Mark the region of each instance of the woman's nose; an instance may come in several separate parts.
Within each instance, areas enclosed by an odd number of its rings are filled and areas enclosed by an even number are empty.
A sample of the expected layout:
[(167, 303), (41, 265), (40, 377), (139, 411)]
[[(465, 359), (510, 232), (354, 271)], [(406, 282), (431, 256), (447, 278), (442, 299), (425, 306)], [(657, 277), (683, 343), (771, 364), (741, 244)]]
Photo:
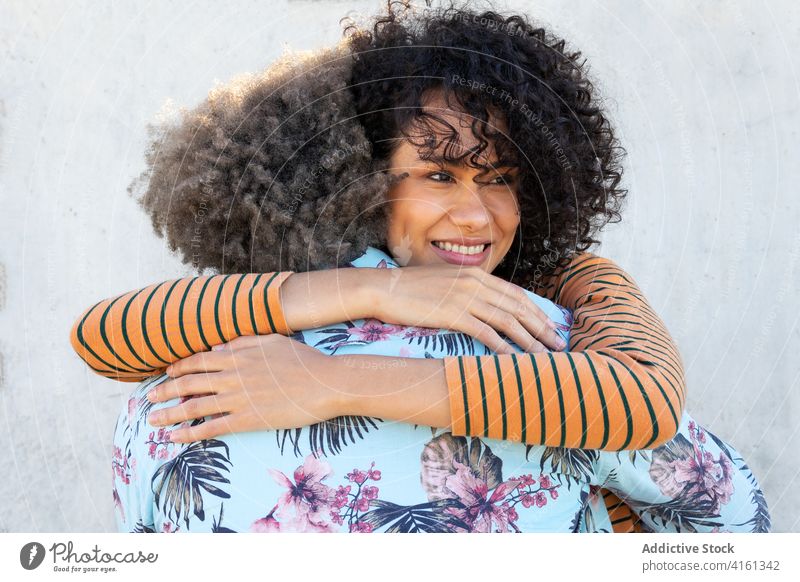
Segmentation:
[(449, 211), (450, 220), (454, 225), (474, 231), (479, 231), (488, 225), (491, 220), (488, 209), (486, 208), (476, 187), (461, 184), (460, 191)]

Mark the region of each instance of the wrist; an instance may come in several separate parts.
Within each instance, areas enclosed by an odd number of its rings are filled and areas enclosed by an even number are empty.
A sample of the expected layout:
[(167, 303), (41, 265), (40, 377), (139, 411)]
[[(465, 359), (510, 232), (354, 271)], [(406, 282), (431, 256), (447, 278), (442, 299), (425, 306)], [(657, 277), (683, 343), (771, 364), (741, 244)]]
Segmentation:
[(361, 378), (357, 372), (360, 366), (359, 356), (351, 355), (343, 355), (339, 356), (326, 356), (327, 366), (324, 372), (320, 377), (324, 379), (327, 395), (328, 409), (333, 413), (332, 417), (355, 415), (366, 415), (363, 408), (364, 400), (359, 390)]
[(326, 357), (332, 361), (325, 375), (332, 410), (339, 416), (351, 415), (372, 417), (437, 427), (449, 427), (451, 414), (444, 366), (442, 359), (407, 358), (359, 354)]
[(358, 315), (352, 319), (364, 319), (371, 318), (383, 320), (385, 316), (386, 278), (389, 269), (369, 268), (353, 268), (350, 274), (352, 282), (350, 288), (356, 299), (356, 304), (360, 307)]

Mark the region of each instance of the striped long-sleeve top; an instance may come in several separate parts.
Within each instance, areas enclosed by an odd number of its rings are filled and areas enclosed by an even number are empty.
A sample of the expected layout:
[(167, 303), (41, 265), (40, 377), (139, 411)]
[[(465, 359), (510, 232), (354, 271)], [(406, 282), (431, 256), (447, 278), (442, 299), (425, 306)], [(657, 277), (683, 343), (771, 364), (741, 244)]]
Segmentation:
[(70, 336), (72, 347), (92, 370), (105, 377), (124, 382), (138, 382), (162, 372), (171, 363), (243, 335), (290, 334), (279, 301), (279, 286), (294, 272), (285, 271), (261, 274), (243, 274), (190, 277), (167, 281), (98, 302), (82, 314), (73, 325)]
[[(578, 254), (571, 264), (546, 279), (541, 295), (573, 311), (570, 351), (521, 354), (444, 357), (444, 363), (450, 401), (453, 435), (480, 436), (556, 447), (622, 450), (656, 447), (676, 434), (685, 399), (684, 373), (678, 350), (658, 315), (653, 311), (630, 276), (612, 261), (587, 252)], [(292, 271), (274, 273), (193, 277), (170, 280), (98, 302), (78, 318), (71, 331), (71, 343), (78, 354), (96, 373), (121, 381), (138, 381), (161, 372), (170, 363), (239, 336), (273, 333), (290, 334), (279, 302), (279, 288)]]
[(559, 447), (621, 450), (653, 448), (671, 439), (676, 434), (685, 402), (685, 373), (679, 352), (662, 321), (649, 304), (632, 278), (611, 260), (585, 252), (547, 278), (539, 294), (574, 311), (569, 351), (498, 355), (448, 357), (444, 358), (451, 408), (453, 435), (471, 435)]

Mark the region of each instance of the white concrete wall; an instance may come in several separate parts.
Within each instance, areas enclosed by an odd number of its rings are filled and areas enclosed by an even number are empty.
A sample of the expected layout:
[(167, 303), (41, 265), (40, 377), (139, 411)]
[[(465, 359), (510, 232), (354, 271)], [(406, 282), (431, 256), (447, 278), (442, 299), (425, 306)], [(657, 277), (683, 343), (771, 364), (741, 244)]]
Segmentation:
[[(148, 221), (126, 194), (126, 186), (141, 169), (146, 125), (166, 99), (190, 105), (203, 98), (215, 80), (263, 67), (279, 55), (285, 43), (296, 49), (315, 48), (339, 39), (338, 19), (349, 11), (373, 13), (382, 2), (319, 1), (69, 2), (6, 0), (0, 5), (0, 466), (0, 531), (113, 531), (109, 445), (116, 415), (128, 385), (114, 383), (88, 372), (70, 350), (67, 333), (74, 318), (92, 301), (187, 272), (154, 235)], [(626, 173), (631, 196), (621, 224), (607, 229), (600, 253), (616, 260), (634, 276), (677, 340), (687, 365), (690, 409), (696, 418), (740, 448), (761, 480), (772, 509), (776, 531), (798, 531), (798, 415), (800, 411), (798, 305), (800, 241), (798, 198), (798, 65), (800, 10), (797, 2), (672, 2), (649, 6), (636, 0), (572, 3), (550, 0), (535, 3), (536, 15), (585, 51), (630, 153)], [(521, 0), (509, 5), (533, 11), (532, 3)]]

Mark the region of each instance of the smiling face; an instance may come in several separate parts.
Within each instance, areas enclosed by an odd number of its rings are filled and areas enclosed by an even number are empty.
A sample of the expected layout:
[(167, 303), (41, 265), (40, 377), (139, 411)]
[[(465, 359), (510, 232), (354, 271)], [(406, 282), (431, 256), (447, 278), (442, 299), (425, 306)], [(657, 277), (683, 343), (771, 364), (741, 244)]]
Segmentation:
[[(430, 159), (422, 159), (422, 150), (407, 139), (402, 139), (390, 157), (390, 173), (408, 175), (394, 185), (388, 193), (390, 209), (388, 248), (401, 266), (452, 264), (479, 267), (491, 273), (510, 249), (520, 220), (517, 197), (517, 167), (497, 166), (494, 149), (491, 144), (481, 153), (480, 162), (484, 167), (476, 168), (468, 165), (469, 153), (456, 164), (443, 160), (446, 147), (457, 156), (467, 153), (479, 143), (471, 131), (471, 118), (448, 107), (440, 93), (433, 93), (424, 103), (424, 110), (442, 118), (459, 133), (455, 144), (450, 136), (437, 135), (437, 147)], [(502, 121), (490, 118), (489, 123), (499, 131), (507, 131)]]

